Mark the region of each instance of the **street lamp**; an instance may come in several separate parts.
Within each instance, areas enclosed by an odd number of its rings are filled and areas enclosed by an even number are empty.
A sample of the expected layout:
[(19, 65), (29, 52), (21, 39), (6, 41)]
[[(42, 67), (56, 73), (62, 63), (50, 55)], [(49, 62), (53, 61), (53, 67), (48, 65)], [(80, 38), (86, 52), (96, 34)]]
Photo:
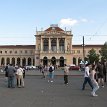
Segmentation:
[(85, 56), (84, 45), (85, 47), (84, 40), (84, 35), (83, 37), (83, 61), (85, 61)]

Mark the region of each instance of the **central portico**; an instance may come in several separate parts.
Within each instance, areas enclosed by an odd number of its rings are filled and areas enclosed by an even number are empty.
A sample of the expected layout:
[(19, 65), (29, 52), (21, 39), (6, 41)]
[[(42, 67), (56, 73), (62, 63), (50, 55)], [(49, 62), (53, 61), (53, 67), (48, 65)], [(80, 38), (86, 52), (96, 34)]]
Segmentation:
[(49, 65), (50, 63), (54, 65), (57, 65), (61, 67), (64, 66), (65, 62), (67, 64), (71, 64), (72, 62), (72, 56), (71, 52), (72, 48), (72, 36), (71, 31), (67, 31), (62, 29), (56, 24), (52, 24), (49, 28), (43, 31), (36, 31), (36, 36), (35, 34), (36, 40), (35, 56), (35, 62), (36, 66), (41, 65), (39, 64), (45, 65)]

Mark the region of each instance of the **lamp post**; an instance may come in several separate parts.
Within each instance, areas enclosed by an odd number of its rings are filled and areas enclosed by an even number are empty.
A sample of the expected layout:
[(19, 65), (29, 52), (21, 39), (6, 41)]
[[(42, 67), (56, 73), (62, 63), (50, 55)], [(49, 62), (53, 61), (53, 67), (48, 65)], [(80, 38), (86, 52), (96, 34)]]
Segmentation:
[(84, 40), (84, 35), (83, 37), (83, 61), (85, 61), (85, 56), (84, 45), (85, 47)]

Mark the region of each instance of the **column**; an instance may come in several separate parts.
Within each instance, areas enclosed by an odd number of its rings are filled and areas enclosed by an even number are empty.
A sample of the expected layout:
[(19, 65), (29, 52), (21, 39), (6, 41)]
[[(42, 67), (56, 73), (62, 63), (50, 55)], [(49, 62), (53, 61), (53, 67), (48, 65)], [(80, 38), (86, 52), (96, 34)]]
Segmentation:
[(33, 58), (31, 58), (31, 65), (33, 65)]
[(28, 65), (28, 58), (26, 58), (26, 65)]
[(15, 58), (15, 66), (17, 63), (17, 58)]
[(43, 49), (43, 39), (41, 37), (41, 48), (40, 50), (42, 53)]
[(59, 53), (59, 41), (57, 37), (57, 53)]
[(51, 39), (49, 37), (49, 54), (51, 51)]
[(65, 54), (67, 51), (67, 42), (65, 37)]
[(20, 64), (22, 67), (22, 58), (20, 58)]
[(5, 67), (7, 64), (6, 59), (8, 59), (4, 57), (4, 63)]
[(76, 57), (76, 65), (78, 65), (78, 57)]
[(12, 58), (10, 58), (10, 64), (12, 64)]

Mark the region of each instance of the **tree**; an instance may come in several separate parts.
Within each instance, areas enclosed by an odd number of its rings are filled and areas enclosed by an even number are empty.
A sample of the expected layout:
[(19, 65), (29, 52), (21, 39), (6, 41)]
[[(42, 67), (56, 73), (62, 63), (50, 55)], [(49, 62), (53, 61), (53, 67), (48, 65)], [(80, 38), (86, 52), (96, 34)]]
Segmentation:
[(100, 51), (99, 50), (101, 57), (102, 55), (102, 60), (106, 59), (107, 61), (107, 42), (105, 42)]
[(95, 63), (93, 62), (97, 63), (99, 61), (99, 57), (100, 55), (95, 53), (97, 52), (92, 48), (88, 53), (87, 57), (88, 57), (90, 63)]

